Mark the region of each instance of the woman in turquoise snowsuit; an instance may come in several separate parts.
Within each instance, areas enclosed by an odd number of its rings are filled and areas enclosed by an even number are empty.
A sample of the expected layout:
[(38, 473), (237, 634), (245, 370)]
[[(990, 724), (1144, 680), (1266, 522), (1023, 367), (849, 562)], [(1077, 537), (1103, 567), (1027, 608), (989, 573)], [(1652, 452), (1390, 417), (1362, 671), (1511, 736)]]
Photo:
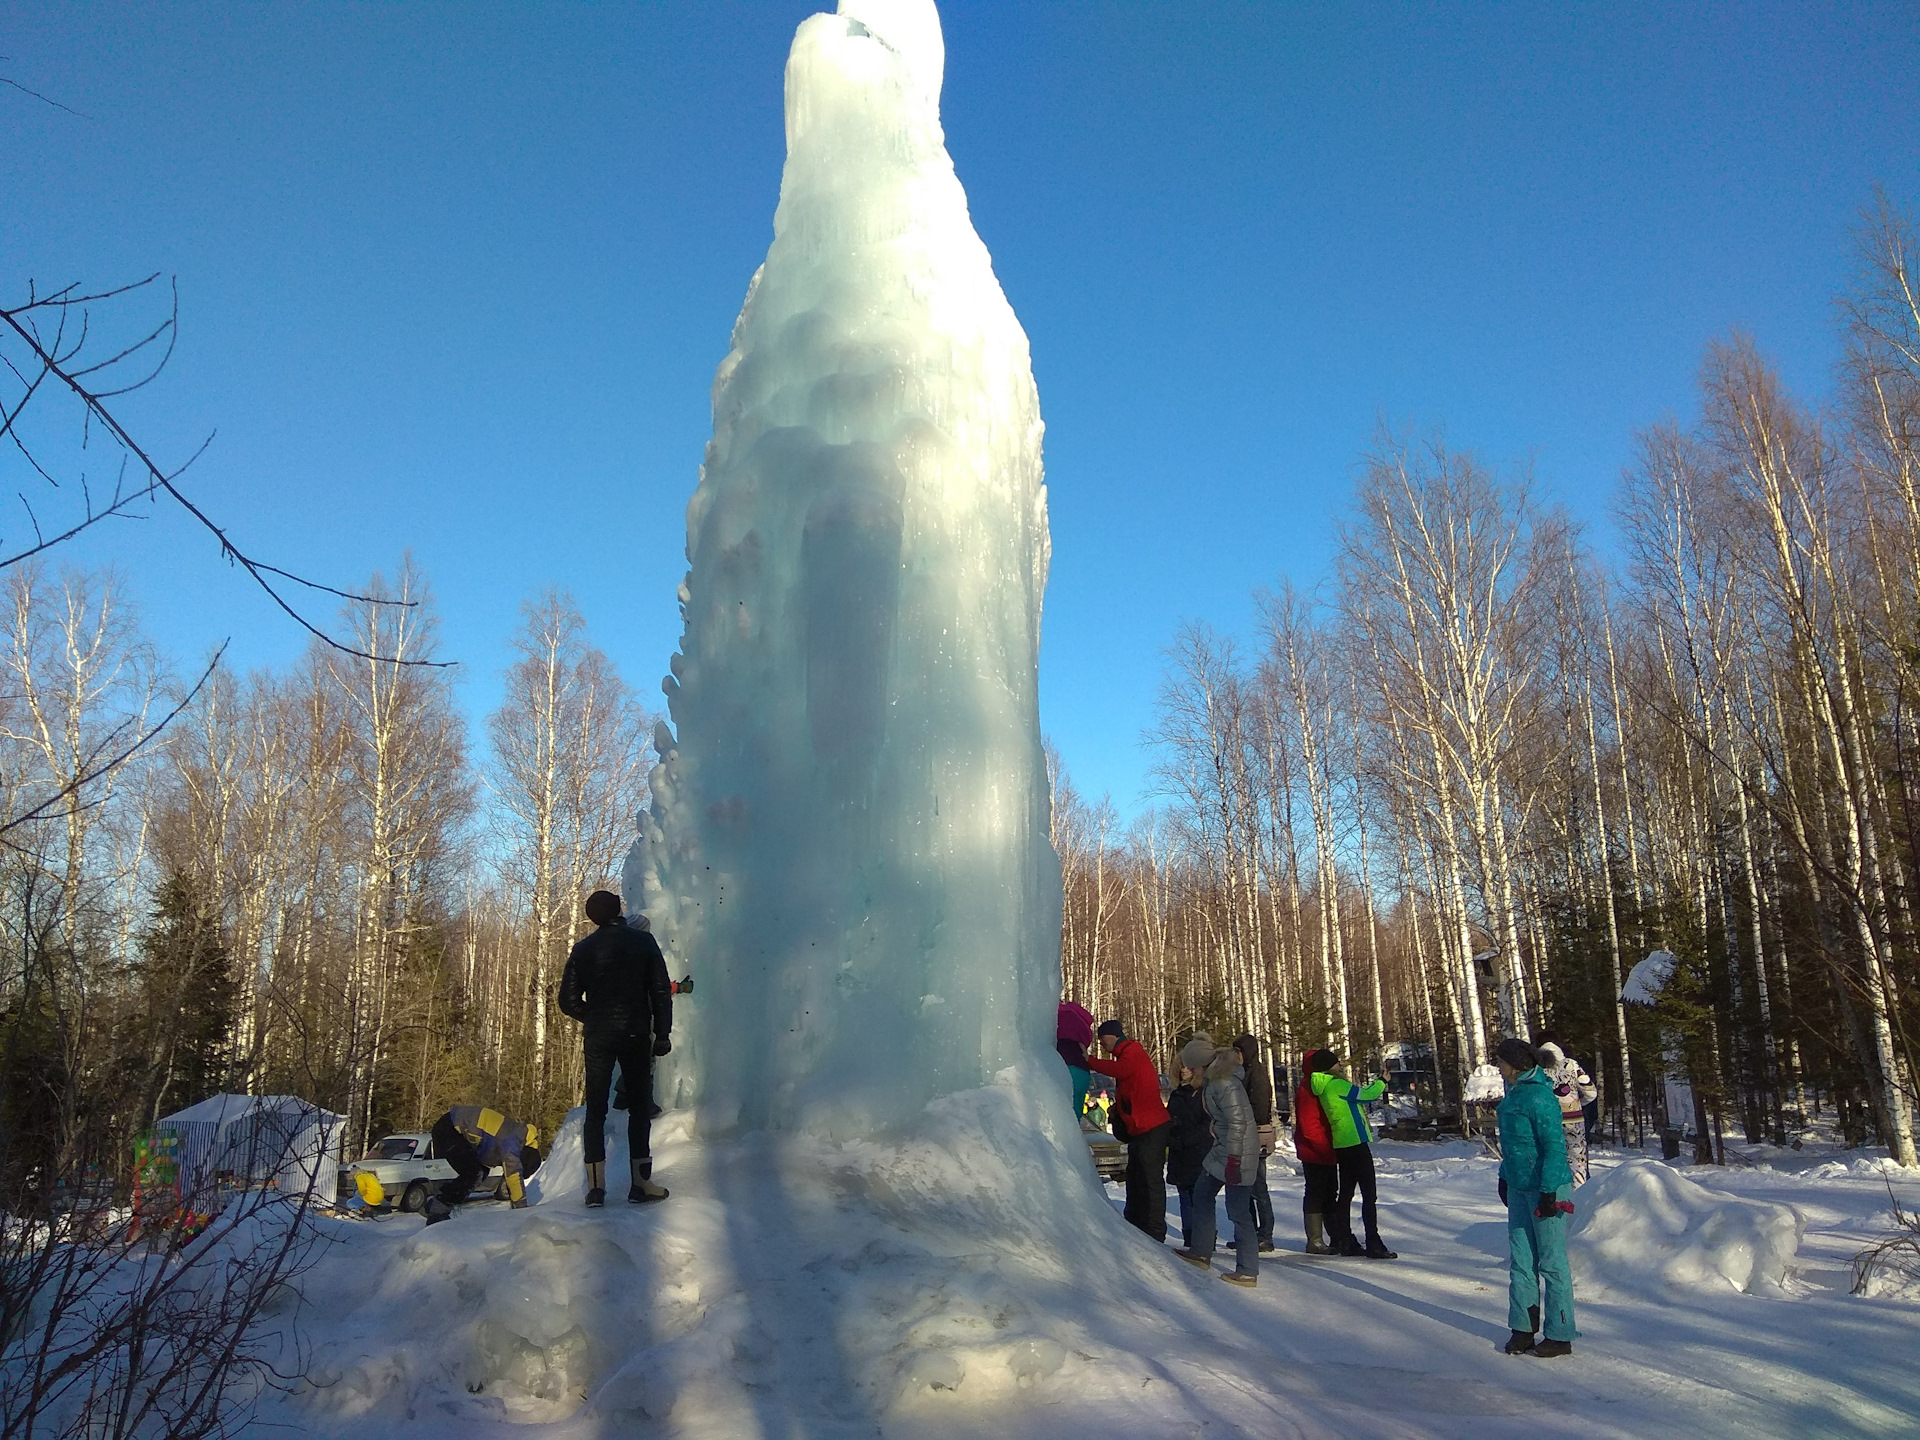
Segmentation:
[[(1495, 1059), (1509, 1088), (1497, 1111), (1501, 1148), (1500, 1193), (1507, 1206), (1510, 1261), (1509, 1354), (1531, 1353), (1544, 1358), (1570, 1354), (1575, 1334), (1573, 1293), (1566, 1246), (1566, 1229), (1571, 1212), (1573, 1179), (1567, 1158), (1559, 1104), (1550, 1078), (1539, 1067), (1535, 1053), (1523, 1040), (1507, 1039), (1496, 1048)], [(1544, 1339), (1536, 1346), (1534, 1336), (1541, 1327), (1541, 1286), (1545, 1284)]]

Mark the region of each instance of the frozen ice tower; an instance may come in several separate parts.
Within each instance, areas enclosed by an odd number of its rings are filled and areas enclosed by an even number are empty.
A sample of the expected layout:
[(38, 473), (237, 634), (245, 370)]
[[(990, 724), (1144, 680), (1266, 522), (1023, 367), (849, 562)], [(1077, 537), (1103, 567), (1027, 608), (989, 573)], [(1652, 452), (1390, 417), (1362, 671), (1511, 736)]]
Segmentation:
[(794, 1129), (849, 1138), (908, 1123), (935, 1097), (980, 1086), (1022, 1059), (1048, 1055), (1059, 982), (1060, 873), (1051, 844), (1035, 682), (1049, 550), (1039, 412), (1027, 343), (972, 224), (938, 119), (945, 46), (932, 0), (845, 0), (798, 27), (785, 74), (786, 159), (770, 251), (749, 289), (713, 389), (714, 432), (688, 512), (683, 641), (665, 684), (675, 734), (660, 726), (652, 805), (626, 866), (626, 893), (698, 984), (676, 1016), (676, 1051), (660, 1072), (667, 1102), (701, 1099), (703, 1125)]

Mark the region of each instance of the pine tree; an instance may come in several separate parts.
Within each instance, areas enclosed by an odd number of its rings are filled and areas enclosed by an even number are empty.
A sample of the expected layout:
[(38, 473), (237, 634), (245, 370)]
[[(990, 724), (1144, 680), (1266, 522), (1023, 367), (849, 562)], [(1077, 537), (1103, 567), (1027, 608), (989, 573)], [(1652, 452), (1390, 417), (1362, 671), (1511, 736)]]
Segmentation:
[(236, 1017), (236, 989), (221, 926), (202, 898), (201, 887), (189, 876), (172, 872), (157, 887), (152, 925), (140, 936), (136, 982), (141, 999), (140, 1018), (147, 1031), (146, 1058), (150, 1120), (219, 1092), (236, 1061), (231, 1037)]

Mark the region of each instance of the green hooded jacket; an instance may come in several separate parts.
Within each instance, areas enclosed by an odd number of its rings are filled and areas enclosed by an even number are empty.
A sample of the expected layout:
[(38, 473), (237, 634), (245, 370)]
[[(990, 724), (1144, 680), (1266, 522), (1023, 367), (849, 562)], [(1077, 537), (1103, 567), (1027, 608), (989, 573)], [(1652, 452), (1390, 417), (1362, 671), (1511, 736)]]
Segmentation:
[(1319, 1100), (1330, 1130), (1332, 1147), (1336, 1150), (1361, 1145), (1370, 1145), (1374, 1139), (1361, 1105), (1379, 1099), (1386, 1091), (1385, 1081), (1378, 1078), (1362, 1088), (1331, 1072), (1316, 1072), (1310, 1078), (1311, 1089)]

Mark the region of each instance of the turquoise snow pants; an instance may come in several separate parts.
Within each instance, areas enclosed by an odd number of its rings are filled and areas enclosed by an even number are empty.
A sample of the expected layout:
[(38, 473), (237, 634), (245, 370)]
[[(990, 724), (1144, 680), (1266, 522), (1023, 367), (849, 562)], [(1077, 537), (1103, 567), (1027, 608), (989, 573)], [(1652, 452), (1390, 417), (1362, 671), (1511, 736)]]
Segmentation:
[(1516, 1331), (1532, 1331), (1528, 1308), (1541, 1304), (1541, 1286), (1545, 1287), (1545, 1303), (1541, 1306), (1544, 1338), (1569, 1342), (1576, 1338), (1572, 1284), (1566, 1249), (1567, 1216), (1542, 1221), (1533, 1214), (1541, 1194), (1508, 1188), (1508, 1226), (1510, 1257), (1509, 1328)]

